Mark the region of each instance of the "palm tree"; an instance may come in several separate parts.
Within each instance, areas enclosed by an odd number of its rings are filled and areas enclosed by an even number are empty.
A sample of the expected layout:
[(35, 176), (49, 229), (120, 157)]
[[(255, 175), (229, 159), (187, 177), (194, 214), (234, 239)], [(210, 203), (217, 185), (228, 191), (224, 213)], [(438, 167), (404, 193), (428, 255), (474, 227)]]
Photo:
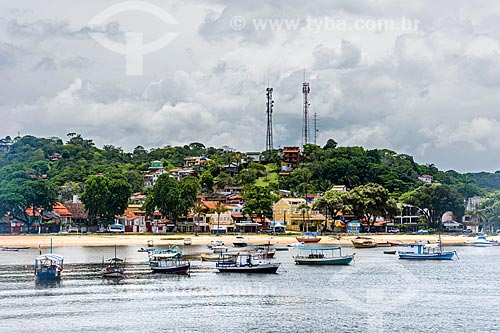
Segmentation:
[(212, 213), (216, 213), (217, 215), (217, 235), (219, 235), (219, 233), (220, 217), (221, 213), (225, 212), (229, 210), (221, 201), (217, 201), (215, 207), (210, 210)]
[(195, 232), (199, 231), (199, 227), (200, 217), (201, 215), (204, 211), (204, 207), (201, 203), (197, 202), (198, 203), (195, 203), (192, 209), (193, 212), (195, 217), (198, 224), (197, 228), (196, 228)]
[[(308, 231), (309, 221), (309, 205), (306, 203), (302, 203), (304, 204), (299, 205), (298, 209), (301, 211), (302, 215), (302, 219), (303, 223), (307, 223), (306, 224), (306, 231)], [(305, 215), (307, 211), (308, 217), (308, 218), (307, 222), (305, 222)], [(302, 231), (304, 231), (303, 229)]]

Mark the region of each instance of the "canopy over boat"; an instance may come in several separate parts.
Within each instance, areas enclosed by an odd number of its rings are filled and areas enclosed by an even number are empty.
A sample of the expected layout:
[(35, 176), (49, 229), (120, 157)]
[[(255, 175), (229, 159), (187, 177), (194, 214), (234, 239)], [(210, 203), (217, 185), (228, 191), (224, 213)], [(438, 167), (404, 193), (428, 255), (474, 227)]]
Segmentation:
[(48, 260), (57, 262), (61, 262), (65, 259), (61, 256), (56, 254), (44, 254), (35, 258), (36, 261), (43, 261)]
[(299, 247), (298, 250), (301, 251), (320, 251), (335, 250), (339, 250), (342, 248), (338, 246), (334, 246), (336, 247)]

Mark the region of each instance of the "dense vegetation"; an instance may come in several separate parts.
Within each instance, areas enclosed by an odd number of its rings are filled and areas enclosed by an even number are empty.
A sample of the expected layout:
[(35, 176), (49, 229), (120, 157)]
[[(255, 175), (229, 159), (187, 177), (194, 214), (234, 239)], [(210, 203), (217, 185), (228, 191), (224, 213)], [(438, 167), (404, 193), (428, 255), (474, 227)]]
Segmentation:
[[(273, 213), (269, 197), (263, 197), (262, 192), (288, 190), (301, 197), (307, 193), (324, 193), (334, 185), (344, 184), (353, 190), (349, 205), (361, 216), (372, 216), (380, 208), (366, 208), (363, 202), (352, 199), (368, 191), (384, 190), (384, 206), (390, 200), (403, 201), (416, 204), (429, 205), (429, 193), (421, 193), (424, 188), (418, 178), (422, 173), (434, 176), (434, 181), (445, 186), (433, 193), (454, 198), (440, 205), (438, 210), (456, 208), (456, 203), (475, 195), (484, 195), (500, 188), (500, 173), (461, 174), (452, 170), (446, 172), (439, 170), (432, 164), (422, 165), (415, 162), (411, 156), (384, 149), (367, 150), (361, 147), (341, 147), (331, 138), (324, 147), (309, 144), (304, 147), (303, 158), (299, 166), (288, 176), (278, 177), (281, 160), (279, 150), (274, 150), (265, 161), (250, 162), (245, 154), (226, 147), (220, 148), (206, 147), (200, 142), (182, 146), (147, 149), (139, 145), (131, 152), (125, 152), (122, 148), (108, 145), (98, 149), (92, 140), (70, 132), (66, 142), (59, 138), (40, 138), (29, 136), (15, 138), (9, 150), (0, 153), (0, 213), (10, 212), (26, 221), (26, 209), (33, 207), (49, 208), (56, 201), (70, 200), (76, 194), (82, 196), (91, 216), (104, 216), (110, 219), (117, 212), (108, 206), (116, 206), (120, 211), (123, 207), (123, 198), (136, 191), (150, 194), (148, 210), (153, 204), (175, 220), (195, 203), (191, 192), (213, 192), (227, 185), (242, 185), (250, 201), (246, 211), (254, 211), (268, 216)], [(184, 157), (206, 156), (209, 160), (194, 179), (174, 187), (168, 179), (161, 179), (162, 188), (143, 188), (143, 176), (153, 160), (160, 160), (167, 169), (184, 166)], [(98, 206), (99, 197), (91, 193), (91, 187), (103, 193), (120, 193), (108, 200), (107, 208)], [(186, 199), (181, 206), (174, 209), (175, 203), (156, 199), (161, 195)], [(238, 168), (238, 174), (224, 173), (224, 165), (235, 163)], [(335, 207), (335, 197), (333, 203), (323, 202), (324, 207)], [(96, 180), (95, 175), (105, 176), (104, 180)], [(490, 194), (490, 207), (492, 201), (496, 196)], [(10, 138), (5, 138), (1, 142), (9, 142)], [(188, 196), (185, 188), (192, 190)], [(386, 210), (391, 212), (391, 203)]]

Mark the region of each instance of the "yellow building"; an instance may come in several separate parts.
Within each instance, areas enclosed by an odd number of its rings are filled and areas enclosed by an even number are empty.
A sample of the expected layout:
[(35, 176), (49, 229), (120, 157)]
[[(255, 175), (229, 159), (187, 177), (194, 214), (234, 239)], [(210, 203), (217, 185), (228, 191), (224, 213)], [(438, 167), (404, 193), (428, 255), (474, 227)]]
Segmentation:
[(273, 205), (274, 219), (276, 221), (280, 221), (284, 222), (287, 231), (315, 231), (321, 229), (320, 225), (325, 223), (326, 219), (325, 216), (316, 211), (311, 210), (310, 205), (306, 204), (306, 200), (303, 198), (283, 198)]

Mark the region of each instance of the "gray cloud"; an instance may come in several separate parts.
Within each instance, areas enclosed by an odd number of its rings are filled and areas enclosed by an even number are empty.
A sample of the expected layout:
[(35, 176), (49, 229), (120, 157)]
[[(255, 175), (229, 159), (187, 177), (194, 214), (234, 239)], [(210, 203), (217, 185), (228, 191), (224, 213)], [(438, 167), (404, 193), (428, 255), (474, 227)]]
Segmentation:
[[(227, 145), (242, 150), (263, 149), (265, 144), (265, 89), (268, 83), (273, 87), (275, 100), (274, 131), (276, 145), (300, 144), (302, 101), (301, 88), (305, 67), (307, 79), (311, 85), (311, 112), (318, 112), (320, 146), (330, 137), (345, 145), (363, 145), (369, 148), (387, 148), (414, 155), (418, 161), (463, 171), (500, 169), (494, 157), (500, 152), (500, 144), (495, 135), (500, 129), (499, 65), (500, 27), (489, 8), (495, 2), (487, 0), (475, 5), (467, 1), (387, 1), (380, 3), (361, 1), (262, 1), (193, 1), (166, 8), (179, 22), (179, 37), (168, 47), (144, 58), (145, 72), (142, 77), (127, 77), (124, 73), (124, 57), (103, 48), (88, 37), (88, 29), (98, 29), (116, 38), (122, 34), (122, 20), (100, 27), (87, 27), (86, 23), (104, 6), (91, 0), (78, 10), (67, 9), (63, 14), (41, 15), (38, 10), (20, 17), (14, 12), (8, 12), (0, 36), (6, 36), (0, 46), (0, 112), (6, 120), (0, 126), (0, 136), (18, 132), (49, 136), (77, 132), (95, 139), (98, 144), (114, 144), (130, 149), (139, 144), (149, 147), (198, 141), (217, 146)], [(257, 30), (250, 26), (252, 18), (288, 18), (323, 17), (328, 16), (337, 19), (397, 19), (403, 16), (422, 21), (417, 31), (310, 31), (306, 29), (271, 31)], [(231, 28), (230, 21), (235, 15), (247, 18), (247, 28), (239, 31)], [(145, 25), (152, 36), (159, 31)]]

